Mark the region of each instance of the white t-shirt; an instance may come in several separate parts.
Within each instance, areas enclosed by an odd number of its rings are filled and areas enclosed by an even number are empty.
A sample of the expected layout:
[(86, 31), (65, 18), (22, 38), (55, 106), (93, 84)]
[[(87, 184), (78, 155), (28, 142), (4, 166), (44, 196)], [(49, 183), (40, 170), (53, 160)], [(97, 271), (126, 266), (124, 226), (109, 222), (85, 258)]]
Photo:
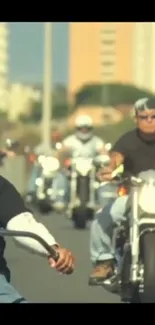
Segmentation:
[(71, 155), (74, 157), (78, 156), (87, 157), (93, 157), (103, 148), (104, 144), (104, 142), (99, 137), (95, 136), (92, 137), (89, 141), (85, 142), (80, 141), (77, 137), (76, 135), (72, 135), (63, 140), (63, 145), (67, 147), (71, 150)]

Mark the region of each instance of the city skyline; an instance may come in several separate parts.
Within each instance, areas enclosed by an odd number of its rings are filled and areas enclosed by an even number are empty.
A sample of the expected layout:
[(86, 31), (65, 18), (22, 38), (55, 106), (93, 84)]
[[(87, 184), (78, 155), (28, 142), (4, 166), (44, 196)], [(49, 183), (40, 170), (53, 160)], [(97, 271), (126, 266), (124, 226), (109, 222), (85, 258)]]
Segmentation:
[[(43, 23), (23, 22), (12, 22), (8, 23), (9, 33), (9, 80), (12, 82), (37, 83), (41, 83), (43, 79), (43, 58), (44, 54), (43, 50), (44, 40), (43, 35), (44, 37)], [(69, 27), (67, 22), (57, 22), (53, 24), (53, 57), (52, 59), (53, 75), (52, 79), (54, 84), (58, 84), (59, 83), (63, 84), (68, 85), (68, 76), (69, 38), (68, 31)]]

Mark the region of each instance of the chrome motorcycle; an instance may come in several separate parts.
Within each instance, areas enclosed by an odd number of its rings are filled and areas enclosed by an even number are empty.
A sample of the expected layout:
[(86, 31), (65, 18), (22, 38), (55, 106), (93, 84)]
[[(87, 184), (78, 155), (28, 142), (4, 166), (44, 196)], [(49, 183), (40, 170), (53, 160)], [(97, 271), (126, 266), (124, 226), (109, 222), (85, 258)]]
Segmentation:
[(70, 179), (70, 202), (68, 206), (68, 215), (73, 221), (75, 228), (81, 228), (81, 229), (86, 227), (87, 220), (92, 220), (96, 203), (96, 191), (95, 187), (96, 179), (96, 170), (93, 164), (93, 159), (91, 158), (76, 157), (76, 158), (71, 159), (71, 163), (70, 170), (71, 168)]
[(37, 157), (37, 162), (39, 165), (40, 169), (40, 173), (39, 177), (37, 177), (35, 182), (36, 186), (36, 203), (39, 207), (42, 213), (43, 212), (47, 212), (51, 210), (55, 201), (57, 193), (56, 194), (52, 187), (53, 179), (54, 179), (56, 174), (60, 167), (60, 165), (58, 159), (51, 156), (41, 155)]
[(111, 291), (119, 294), (123, 302), (132, 303), (155, 303), (155, 170), (150, 170), (142, 172), (136, 177), (125, 178), (130, 190), (127, 203), (127, 208), (125, 221), (122, 221), (119, 227), (117, 227), (113, 237), (113, 243), (116, 254), (117, 266), (113, 277), (104, 281), (104, 287)]

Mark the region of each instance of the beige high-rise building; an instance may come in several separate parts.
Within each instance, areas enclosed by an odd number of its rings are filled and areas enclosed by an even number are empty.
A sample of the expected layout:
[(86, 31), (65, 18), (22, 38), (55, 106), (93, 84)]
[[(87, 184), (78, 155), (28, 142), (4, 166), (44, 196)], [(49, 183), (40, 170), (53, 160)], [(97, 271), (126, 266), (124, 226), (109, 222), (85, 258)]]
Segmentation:
[(69, 92), (72, 94), (85, 84), (103, 82), (117, 82), (136, 85), (138, 87), (150, 90), (155, 92), (155, 23), (147, 23), (121, 22), (117, 23), (109, 22), (103, 23), (99, 22), (73, 23), (70, 23), (69, 75)]

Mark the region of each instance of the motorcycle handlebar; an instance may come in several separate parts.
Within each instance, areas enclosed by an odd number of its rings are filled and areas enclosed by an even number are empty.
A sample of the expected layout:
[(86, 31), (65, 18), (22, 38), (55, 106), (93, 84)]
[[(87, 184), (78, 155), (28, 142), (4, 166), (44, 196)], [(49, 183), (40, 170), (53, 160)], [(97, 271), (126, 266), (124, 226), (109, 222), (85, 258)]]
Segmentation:
[(59, 257), (59, 253), (52, 247), (47, 244), (46, 241), (36, 234), (34, 233), (23, 231), (6, 230), (2, 228), (0, 228), (0, 236), (5, 237), (5, 236), (16, 237), (28, 237), (34, 239), (40, 243), (46, 250), (49, 254), (52, 259), (56, 262), (58, 261)]

